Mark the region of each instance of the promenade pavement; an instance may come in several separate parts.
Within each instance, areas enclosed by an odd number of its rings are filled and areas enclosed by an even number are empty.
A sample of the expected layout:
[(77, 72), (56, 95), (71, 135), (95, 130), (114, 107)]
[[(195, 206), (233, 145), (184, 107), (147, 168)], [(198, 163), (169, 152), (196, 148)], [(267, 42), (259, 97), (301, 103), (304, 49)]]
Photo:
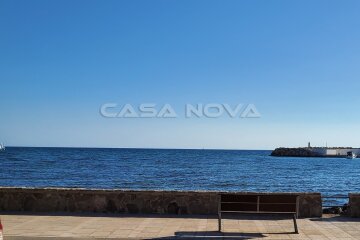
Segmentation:
[(314, 239), (318, 240), (325, 239), (337, 239), (341, 240), (350, 239), (360, 239), (360, 220), (352, 218), (331, 215), (327, 215), (322, 218), (306, 219), (298, 219), (299, 234), (293, 234), (293, 222), (289, 219), (282, 219), (272, 216), (263, 217), (255, 216), (242, 216), (238, 218), (223, 220), (223, 233), (216, 232), (218, 226), (216, 216), (186, 216), (152, 215), (60, 215), (52, 214), (44, 215), (34, 214), (30, 215), (16, 214), (8, 214), (4, 213), (0, 215), (4, 229), (4, 240), (34, 240), (57, 239), (61, 240), (70, 239), (265, 239)]

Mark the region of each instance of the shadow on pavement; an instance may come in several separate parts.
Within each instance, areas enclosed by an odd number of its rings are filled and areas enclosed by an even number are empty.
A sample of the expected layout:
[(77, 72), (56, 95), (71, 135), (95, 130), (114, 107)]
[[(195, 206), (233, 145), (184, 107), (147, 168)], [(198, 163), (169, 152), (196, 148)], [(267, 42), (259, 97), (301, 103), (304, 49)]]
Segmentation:
[(242, 239), (250, 239), (266, 237), (266, 236), (260, 233), (253, 233), (229, 232), (207, 231), (194, 231), (192, 232), (177, 232), (176, 231), (175, 236), (168, 237), (152, 238), (147, 238), (150, 240), (150, 239), (154, 240), (175, 239), (216, 239), (214, 240), (223, 239), (229, 240)]

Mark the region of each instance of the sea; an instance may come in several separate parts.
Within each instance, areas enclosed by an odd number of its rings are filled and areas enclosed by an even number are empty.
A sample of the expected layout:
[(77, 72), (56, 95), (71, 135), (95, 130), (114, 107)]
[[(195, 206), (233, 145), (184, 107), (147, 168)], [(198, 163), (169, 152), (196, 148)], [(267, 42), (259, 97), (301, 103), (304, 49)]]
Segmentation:
[(360, 192), (360, 159), (330, 158), (273, 157), (270, 150), (222, 150), (168, 149), (80, 148), (49, 148), (27, 147), (7, 147), (5, 151), (0, 152), (0, 186), (25, 187), (74, 187), (79, 188), (153, 190), (203, 190), (226, 191), (275, 192), (319, 192), (326, 196), (346, 197), (350, 192)]

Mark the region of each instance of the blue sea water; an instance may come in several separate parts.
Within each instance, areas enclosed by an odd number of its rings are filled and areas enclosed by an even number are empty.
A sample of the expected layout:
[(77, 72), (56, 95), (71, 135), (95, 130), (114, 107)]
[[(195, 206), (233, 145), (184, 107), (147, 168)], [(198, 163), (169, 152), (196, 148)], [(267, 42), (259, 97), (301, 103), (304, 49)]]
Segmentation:
[(174, 190), (221, 190), (275, 192), (320, 192), (325, 195), (346, 195), (350, 192), (360, 192), (360, 159), (351, 160), (342, 158), (295, 158), (273, 157), (269, 156), (271, 151), (221, 150), (180, 150), (158, 149), (107, 149), (85, 148), (34, 148), (8, 147), (5, 152), (0, 152), (0, 186), (54, 187), (70, 187), (118, 189), (151, 189)]

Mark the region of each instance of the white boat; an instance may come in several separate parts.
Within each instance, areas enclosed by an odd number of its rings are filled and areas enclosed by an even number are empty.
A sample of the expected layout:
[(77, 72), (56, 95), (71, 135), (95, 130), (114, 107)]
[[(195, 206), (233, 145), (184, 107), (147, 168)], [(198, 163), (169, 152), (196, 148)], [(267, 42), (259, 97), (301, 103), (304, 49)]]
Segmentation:
[(5, 151), (5, 147), (4, 144), (1, 143), (0, 146), (0, 151)]
[(349, 159), (353, 159), (357, 157), (357, 156), (354, 152), (350, 151), (348, 152), (347, 153), (347, 158)]

